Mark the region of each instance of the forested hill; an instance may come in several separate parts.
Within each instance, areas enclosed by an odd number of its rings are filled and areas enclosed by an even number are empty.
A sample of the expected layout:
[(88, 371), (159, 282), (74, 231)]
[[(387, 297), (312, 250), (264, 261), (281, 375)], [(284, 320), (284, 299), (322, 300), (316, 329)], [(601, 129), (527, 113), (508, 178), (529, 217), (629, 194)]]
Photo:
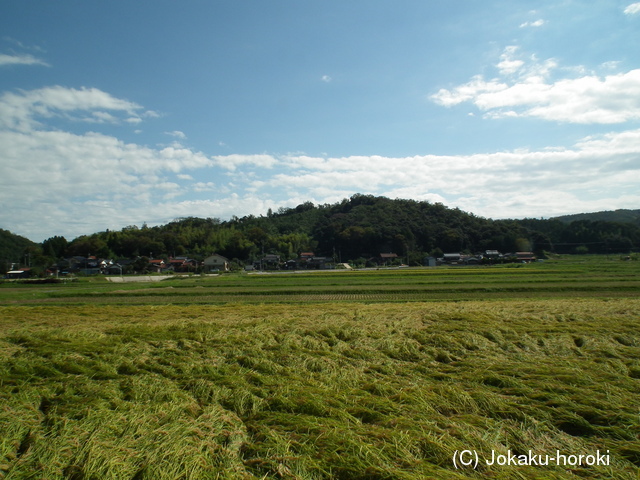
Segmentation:
[(29, 253), (29, 248), (36, 247), (35, 243), (24, 237), (15, 234), (6, 230), (0, 229), (0, 260), (2, 263), (0, 267), (6, 270), (10, 269), (12, 263), (16, 262), (16, 263), (24, 261), (24, 255)]
[(270, 211), (264, 216), (249, 216), (223, 221), (213, 218), (183, 218), (158, 227), (128, 227), (120, 231), (109, 231), (77, 238), (64, 249), (67, 255), (94, 255), (113, 258), (141, 255), (154, 257), (187, 255), (198, 258), (215, 253), (244, 262), (258, 258), (264, 254), (278, 254), (284, 260), (297, 257), (300, 252), (312, 252), (316, 255), (332, 257), (343, 262), (376, 256), (383, 252), (393, 252), (414, 263), (421, 263), (425, 256), (444, 252), (475, 251), (495, 249), (505, 252), (547, 247), (549, 239), (527, 229), (514, 221), (495, 221), (482, 218), (438, 204), (408, 200), (395, 200), (367, 195), (355, 195), (336, 204), (316, 205), (308, 202), (293, 208)]
[[(482, 252), (486, 250), (497, 250), (503, 253), (522, 251), (569, 253), (627, 253), (640, 249), (640, 226), (629, 223), (581, 220), (567, 223), (557, 219), (491, 220), (438, 204), (357, 194), (334, 204), (315, 205), (310, 202), (258, 216), (234, 217), (228, 221), (211, 218), (181, 218), (161, 226), (128, 226), (119, 231), (106, 231), (79, 237), (70, 242), (58, 236), (47, 239), (39, 246), (27, 245), (16, 248), (28, 251), (31, 264), (44, 266), (62, 257), (92, 255), (103, 258), (129, 258), (138, 256), (160, 258), (183, 256), (201, 259), (216, 252), (240, 264), (255, 260), (266, 254), (278, 254), (283, 261), (296, 257), (302, 252), (312, 252), (317, 256), (331, 257), (343, 262), (369, 258), (392, 252), (411, 264), (421, 264), (425, 256), (453, 252)], [(24, 251), (16, 252), (11, 257), (24, 258)]]
[(603, 222), (582, 222), (575, 227), (557, 220), (493, 220), (479, 217), (441, 204), (357, 194), (334, 204), (315, 205), (310, 202), (258, 216), (234, 217), (228, 221), (211, 218), (182, 218), (158, 227), (127, 227), (119, 231), (107, 231), (77, 238), (67, 245), (58, 237), (44, 241), (44, 250), (57, 255), (93, 255), (109, 258), (140, 256), (174, 256), (187, 255), (199, 258), (215, 253), (244, 262), (268, 253), (280, 255), (283, 260), (296, 257), (300, 252), (312, 252), (319, 256), (328, 256), (344, 261), (377, 256), (383, 252), (393, 252), (413, 263), (420, 263), (426, 255), (447, 252), (479, 252), (489, 249), (505, 252), (525, 251), (574, 253), (577, 247), (593, 252), (627, 252), (640, 246), (640, 226)]
[(623, 223), (631, 223), (640, 226), (640, 209), (635, 210), (623, 209), (619, 209), (614, 211), (603, 211), (591, 213), (583, 213), (571, 215), (560, 216), (554, 218), (564, 222), (569, 223), (569, 222), (586, 220), (589, 221), (601, 221)]

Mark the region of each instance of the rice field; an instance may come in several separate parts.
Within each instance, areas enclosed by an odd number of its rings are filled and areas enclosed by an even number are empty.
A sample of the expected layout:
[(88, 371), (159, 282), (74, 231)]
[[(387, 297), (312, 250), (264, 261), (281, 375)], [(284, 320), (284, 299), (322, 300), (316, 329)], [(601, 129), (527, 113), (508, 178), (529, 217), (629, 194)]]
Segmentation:
[[(67, 285), (2, 285), (0, 291), (0, 479), (414, 479), (638, 479), (640, 475), (640, 298), (637, 294), (638, 262), (590, 262), (549, 263), (509, 269), (449, 269), (190, 278), (143, 285), (115, 285), (89, 280)], [(568, 457), (563, 465), (491, 464), (493, 455), (503, 459), (558, 454)], [(476, 468), (458, 463), (472, 458), (478, 455)]]
[(227, 274), (213, 277), (205, 276), (181, 276), (152, 283), (110, 283), (103, 277), (83, 278), (56, 284), (33, 285), (10, 282), (0, 285), (0, 304), (36, 305), (137, 304), (217, 304), (240, 303), (244, 304), (281, 303), (293, 304), (327, 302), (413, 302), (487, 300), (525, 298), (572, 298), (581, 297), (616, 298), (640, 295), (640, 261), (621, 261), (618, 257), (584, 256), (535, 263), (486, 267), (454, 267), (302, 272), (295, 273), (275, 272), (260, 274)]

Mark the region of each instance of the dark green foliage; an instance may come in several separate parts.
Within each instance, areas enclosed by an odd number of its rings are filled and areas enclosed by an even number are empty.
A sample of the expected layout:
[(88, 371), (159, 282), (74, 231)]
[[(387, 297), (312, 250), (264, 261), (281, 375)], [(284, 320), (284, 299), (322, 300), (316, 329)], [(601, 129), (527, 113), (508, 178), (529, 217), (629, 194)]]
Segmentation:
[(35, 246), (35, 243), (21, 236), (14, 234), (9, 231), (0, 228), (0, 263), (0, 269), (3, 273), (11, 267), (11, 263), (22, 263), (24, 260), (24, 251), (29, 247)]
[(333, 205), (314, 205), (308, 202), (291, 209), (281, 209), (276, 213), (258, 217), (252, 215), (223, 222), (216, 219), (182, 218), (163, 226), (148, 228), (128, 227), (119, 232), (107, 231), (74, 240), (67, 250), (67, 254), (125, 257), (144, 255), (162, 256), (187, 254), (200, 259), (213, 253), (245, 262), (258, 260), (263, 253), (277, 254), (284, 260), (295, 258), (302, 252), (307, 251), (342, 262), (375, 257), (384, 252), (394, 252), (401, 258), (397, 261), (419, 265), (428, 254), (436, 249), (443, 251), (480, 251), (484, 249), (495, 249), (505, 252), (518, 250), (518, 240), (524, 238), (527, 243), (549, 244), (547, 238), (512, 221), (495, 221), (478, 217), (443, 205), (358, 194)]
[[(38, 252), (33, 252), (33, 258), (57, 258), (75, 255), (82, 256), (93, 255), (105, 258), (130, 258), (140, 256), (159, 258), (184, 255), (200, 260), (214, 253), (221, 254), (238, 265), (259, 260), (263, 254), (277, 254), (284, 261), (295, 258), (302, 252), (309, 252), (341, 262), (350, 262), (371, 266), (370, 258), (391, 252), (398, 254), (397, 264), (421, 265), (427, 256), (451, 252), (475, 253), (493, 249), (505, 253), (530, 250), (541, 256), (546, 252), (559, 253), (629, 253), (640, 248), (640, 226), (629, 215), (612, 217), (621, 223), (600, 219), (580, 218), (569, 223), (559, 219), (492, 220), (447, 207), (442, 204), (357, 194), (334, 204), (316, 205), (306, 202), (294, 208), (281, 208), (275, 213), (270, 210), (266, 216), (233, 217), (228, 221), (190, 217), (177, 219), (165, 225), (153, 227), (128, 226), (119, 231), (106, 231), (79, 237), (69, 243), (62, 237), (53, 237), (45, 240)], [(8, 261), (20, 261), (31, 242), (0, 230), (0, 257)]]
[(625, 209), (619, 209), (614, 211), (603, 211), (591, 213), (585, 213), (555, 217), (555, 219), (568, 223), (581, 220), (613, 222), (620, 223), (631, 223), (640, 226), (640, 209), (633, 210)]
[(45, 240), (42, 244), (42, 249), (45, 255), (55, 258), (60, 258), (64, 257), (67, 251), (68, 247), (68, 242), (65, 237), (61, 236), (55, 236)]
[(640, 226), (630, 223), (621, 223), (599, 220), (578, 220), (567, 223), (557, 219), (544, 220), (526, 219), (518, 222), (523, 226), (531, 231), (538, 232), (541, 236), (538, 243), (543, 249), (557, 253), (628, 253), (640, 246)]
[[(384, 252), (395, 252), (404, 263), (419, 264), (432, 252), (482, 252), (489, 249), (505, 253), (532, 249), (541, 255), (545, 251), (564, 253), (574, 253), (576, 247), (587, 246), (589, 253), (629, 252), (640, 245), (640, 227), (632, 224), (617, 224), (603, 221), (566, 224), (556, 220), (493, 220), (479, 217), (441, 204), (357, 194), (334, 205), (314, 205), (308, 202), (291, 209), (280, 209), (277, 213), (256, 217), (252, 215), (224, 222), (214, 219), (189, 218), (177, 220), (161, 227), (110, 233), (111, 237), (124, 236), (158, 242), (153, 248), (158, 249), (164, 244), (166, 253), (171, 254), (177, 250), (203, 256), (214, 253), (246, 261), (254, 260), (264, 253), (279, 254), (283, 260), (296, 257), (302, 251), (312, 251), (317, 255), (331, 257), (342, 262), (375, 257)], [(143, 247), (113, 250), (116, 255), (147, 254)]]

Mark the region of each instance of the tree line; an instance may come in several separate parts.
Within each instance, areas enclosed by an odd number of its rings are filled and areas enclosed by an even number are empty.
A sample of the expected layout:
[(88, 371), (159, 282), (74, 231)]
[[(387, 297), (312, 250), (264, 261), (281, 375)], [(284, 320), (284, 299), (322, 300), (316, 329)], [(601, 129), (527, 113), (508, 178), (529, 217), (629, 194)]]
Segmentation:
[(382, 253), (393, 252), (410, 265), (421, 265), (426, 256), (439, 256), (448, 252), (474, 253), (495, 250), (502, 252), (532, 251), (542, 256), (545, 252), (562, 253), (628, 253), (640, 247), (640, 226), (629, 223), (581, 220), (568, 223), (555, 219), (494, 220), (481, 217), (437, 203), (357, 194), (336, 203), (319, 205), (307, 202), (292, 208), (283, 208), (258, 216), (233, 217), (226, 221), (215, 218), (180, 218), (161, 226), (129, 226), (117, 231), (108, 230), (78, 237), (71, 241), (59, 236), (50, 237), (41, 244), (22, 245), (19, 262), (27, 258), (32, 266), (44, 267), (58, 259), (74, 256), (93, 256), (112, 259), (141, 257), (162, 258), (185, 256), (200, 260), (214, 252), (240, 264), (252, 262), (267, 254), (277, 254), (284, 260), (297, 257), (301, 252), (312, 252), (319, 256), (332, 257), (335, 261), (358, 263)]

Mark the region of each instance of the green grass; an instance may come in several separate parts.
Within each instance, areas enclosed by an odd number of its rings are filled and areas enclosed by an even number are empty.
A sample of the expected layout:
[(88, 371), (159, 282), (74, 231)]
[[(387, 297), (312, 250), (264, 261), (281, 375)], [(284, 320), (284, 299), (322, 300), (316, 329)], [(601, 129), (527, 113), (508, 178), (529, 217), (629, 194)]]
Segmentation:
[(163, 304), (290, 303), (345, 302), (393, 302), (514, 299), (518, 298), (609, 297), (636, 297), (640, 295), (640, 262), (602, 256), (578, 256), (525, 265), (520, 264), (486, 267), (425, 268), (363, 271), (338, 271), (303, 273), (250, 275), (244, 274), (231, 274), (214, 277), (181, 277), (154, 283), (109, 283), (102, 277), (85, 279), (65, 284), (34, 285), (11, 283), (0, 284), (0, 304), (105, 304)]
[[(0, 479), (273, 479), (326, 480), (521, 479), (637, 479), (640, 475), (640, 297), (637, 291), (639, 263), (594, 257), (573, 258), (516, 267), (419, 269), (278, 275), (196, 277), (153, 284), (110, 284), (102, 279), (90, 279), (67, 285), (1, 285), (0, 290)], [(610, 450), (610, 466), (492, 466), (455, 470), (452, 459), (456, 450), (473, 449), (485, 456), (496, 453), (589, 454)]]

